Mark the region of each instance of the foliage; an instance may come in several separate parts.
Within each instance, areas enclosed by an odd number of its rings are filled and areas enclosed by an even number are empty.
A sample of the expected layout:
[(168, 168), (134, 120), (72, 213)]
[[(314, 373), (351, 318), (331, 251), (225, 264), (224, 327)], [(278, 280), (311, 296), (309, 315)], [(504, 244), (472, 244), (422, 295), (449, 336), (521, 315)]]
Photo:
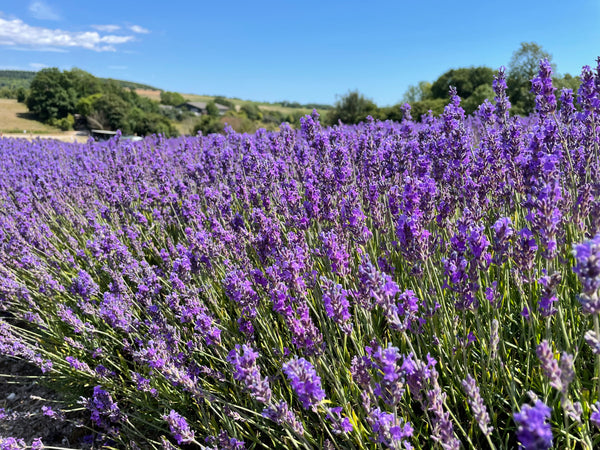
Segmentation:
[(476, 87), (472, 94), (465, 99), (461, 104), (466, 114), (473, 114), (480, 105), (486, 100), (488, 100), (493, 103), (495, 95), (491, 85), (480, 85)]
[(206, 107), (207, 115), (211, 117), (219, 117), (220, 115), (219, 109), (217, 107), (214, 101), (212, 101), (207, 103)]
[(27, 105), (28, 109), (44, 122), (54, 119), (59, 119), (65, 117), (70, 113), (74, 111), (77, 98), (77, 94), (67, 73), (63, 73), (56, 68), (47, 68), (39, 71), (31, 82), (30, 89), (30, 93), (27, 99)]
[(278, 103), (283, 107), (292, 108), (313, 109), (324, 110), (328, 110), (332, 108), (331, 105), (316, 103), (312, 103), (302, 104), (298, 102), (292, 102), (284, 100)]
[(74, 126), (67, 116), (74, 114), (81, 114), (86, 118), (89, 128), (115, 130), (120, 129), (123, 133), (144, 135), (161, 132), (169, 137), (177, 134), (176, 128), (160, 111), (158, 103), (139, 95), (133, 90), (124, 87), (116, 80), (106, 80), (97, 78), (87, 72), (77, 69), (62, 72), (55, 68), (40, 70), (32, 80), (30, 92), (26, 99), (28, 108), (42, 121), (65, 128)]
[(428, 99), (426, 100), (420, 101), (410, 104), (412, 109), (411, 113), (414, 118), (418, 121), (420, 121), (422, 117), (428, 115), (430, 110), (433, 116), (438, 116), (443, 113), (445, 105), (449, 102), (443, 99)]
[(178, 106), (184, 103), (185, 101), (184, 97), (180, 94), (176, 92), (161, 91), (160, 96), (161, 103), (165, 105)]
[(492, 69), (487, 67), (476, 67), (452, 69), (440, 76), (431, 86), (431, 94), (432, 98), (445, 99), (449, 99), (449, 91), (451, 86), (455, 88), (461, 99), (466, 99), (472, 95), (478, 87), (482, 85), (491, 86), (493, 79), (494, 73)]
[(72, 130), (74, 126), (75, 122), (74, 116), (70, 114), (67, 115), (67, 116), (60, 119), (53, 119), (49, 120), (48, 124), (52, 126), (54, 126), (64, 131)]
[(263, 114), (260, 109), (256, 104), (252, 103), (245, 103), (245, 104), (241, 106), (240, 110), (248, 119), (256, 121), (261, 120), (263, 116)]
[(432, 99), (432, 84), (426, 81), (422, 81), (416, 86), (410, 85), (404, 95), (401, 103), (412, 103), (429, 99)]
[(235, 104), (229, 100), (221, 96), (218, 96), (214, 98), (214, 102), (222, 105), (227, 107), (231, 109), (233, 109), (235, 108)]
[(19, 103), (26, 103), (29, 93), (25, 88), (21, 87), (18, 87), (16, 91), (16, 98)]
[(366, 119), (369, 115), (373, 115), (377, 113), (377, 105), (371, 100), (366, 98), (357, 91), (350, 91), (345, 95), (338, 99), (338, 100), (333, 107), (327, 114), (327, 122), (330, 124), (336, 124), (340, 121), (345, 124), (356, 124)]
[(531, 81), (537, 73), (539, 61), (546, 59), (551, 62), (551, 55), (535, 42), (522, 42), (519, 48), (513, 54), (508, 66), (508, 75), (507, 80), (508, 90), (508, 94), (512, 104), (512, 114), (526, 115), (530, 114), (535, 109), (535, 95), (531, 91)]
[(194, 126), (192, 134), (197, 135), (200, 131), (203, 135), (207, 135), (215, 133), (223, 133), (224, 126), (220, 119), (209, 115), (203, 115), (199, 120)]

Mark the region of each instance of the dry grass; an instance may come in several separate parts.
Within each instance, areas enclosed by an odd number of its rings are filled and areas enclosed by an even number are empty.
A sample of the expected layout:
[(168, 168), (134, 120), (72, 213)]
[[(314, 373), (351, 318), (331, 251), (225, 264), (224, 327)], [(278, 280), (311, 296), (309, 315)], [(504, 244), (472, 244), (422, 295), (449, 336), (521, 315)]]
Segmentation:
[(160, 90), (140, 89), (135, 89), (135, 92), (140, 96), (148, 98), (152, 100), (159, 101), (160, 103), (160, 95), (161, 91)]
[(29, 133), (43, 134), (46, 133), (59, 134), (62, 132), (58, 129), (34, 120), (33, 116), (28, 112), (27, 108), (24, 104), (20, 103), (13, 99), (0, 99), (0, 131), (4, 133), (11, 132), (18, 132), (22, 133), (24, 129)]

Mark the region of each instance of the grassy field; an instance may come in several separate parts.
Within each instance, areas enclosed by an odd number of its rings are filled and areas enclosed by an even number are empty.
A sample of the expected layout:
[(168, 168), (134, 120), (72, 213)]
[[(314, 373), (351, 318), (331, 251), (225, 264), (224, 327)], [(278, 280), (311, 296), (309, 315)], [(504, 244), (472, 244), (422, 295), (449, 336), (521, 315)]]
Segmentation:
[(0, 132), (7, 133), (22, 133), (24, 132), (38, 134), (59, 134), (62, 132), (59, 129), (42, 123), (35, 120), (29, 112), (24, 104), (20, 103), (13, 99), (0, 99)]
[[(310, 114), (312, 110), (305, 108), (300, 108), (284, 107), (279, 105), (263, 102), (257, 102), (255, 101), (227, 98), (227, 100), (231, 101), (236, 107), (238, 109), (245, 104), (256, 104), (262, 111), (277, 111), (286, 114), (296, 113), (300, 112), (303, 114)], [(181, 94), (185, 99), (191, 101), (208, 102), (212, 101), (216, 97), (212, 96), (189, 94)]]

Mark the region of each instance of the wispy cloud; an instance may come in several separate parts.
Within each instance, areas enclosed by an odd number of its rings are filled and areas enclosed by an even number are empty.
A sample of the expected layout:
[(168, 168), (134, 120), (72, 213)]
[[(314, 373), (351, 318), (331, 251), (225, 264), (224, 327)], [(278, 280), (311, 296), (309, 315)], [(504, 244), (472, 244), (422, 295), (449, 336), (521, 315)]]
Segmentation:
[(108, 34), (102, 35), (96, 31), (74, 32), (66, 31), (62, 30), (31, 26), (18, 19), (7, 20), (0, 17), (0, 45), (13, 47), (15, 49), (27, 49), (45, 51), (49, 49), (82, 48), (97, 51), (116, 51), (116, 45), (127, 43), (135, 39), (133, 36), (121, 36)]
[(29, 67), (35, 70), (40, 70), (44, 68), (48, 67), (48, 65), (41, 63), (29, 63)]
[(128, 66), (122, 65), (109, 65), (108, 68), (112, 70), (124, 70), (128, 69)]
[(128, 28), (132, 31), (139, 34), (147, 34), (151, 32), (149, 30), (138, 25), (133, 25)]
[(41, 20), (50, 20), (54, 21), (61, 20), (60, 16), (54, 9), (44, 2), (38, 0), (30, 3), (29, 7), (29, 11), (34, 18)]
[(91, 25), (91, 27), (99, 31), (112, 33), (117, 31), (121, 29), (121, 26), (117, 25), (108, 24), (106, 25)]

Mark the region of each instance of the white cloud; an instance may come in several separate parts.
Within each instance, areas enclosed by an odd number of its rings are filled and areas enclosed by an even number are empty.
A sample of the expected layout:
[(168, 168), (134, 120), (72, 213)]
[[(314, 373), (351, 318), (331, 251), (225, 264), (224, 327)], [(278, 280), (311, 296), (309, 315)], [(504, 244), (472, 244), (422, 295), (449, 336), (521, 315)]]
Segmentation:
[(149, 30), (138, 25), (133, 25), (129, 27), (130, 30), (136, 33), (143, 34), (147, 34), (151, 32)]
[(36, 70), (40, 70), (44, 68), (48, 67), (48, 65), (41, 63), (29, 63), (30, 68), (32, 68)]
[(35, 1), (29, 4), (29, 11), (34, 18), (42, 20), (61, 20), (60, 15), (49, 6), (49, 5), (42, 1)]
[(25, 48), (35, 50), (44, 50), (53, 49), (57, 50), (61, 49), (77, 47), (97, 51), (116, 51), (115, 45), (122, 44), (133, 40), (134, 36), (102, 35), (95, 31), (75, 32), (31, 26), (18, 19), (6, 20), (0, 17), (0, 45), (15, 47), (20, 49)]
[(121, 26), (117, 25), (114, 25), (108, 24), (106, 25), (92, 25), (92, 29), (93, 28), (99, 31), (106, 32), (115, 32), (121, 29)]

